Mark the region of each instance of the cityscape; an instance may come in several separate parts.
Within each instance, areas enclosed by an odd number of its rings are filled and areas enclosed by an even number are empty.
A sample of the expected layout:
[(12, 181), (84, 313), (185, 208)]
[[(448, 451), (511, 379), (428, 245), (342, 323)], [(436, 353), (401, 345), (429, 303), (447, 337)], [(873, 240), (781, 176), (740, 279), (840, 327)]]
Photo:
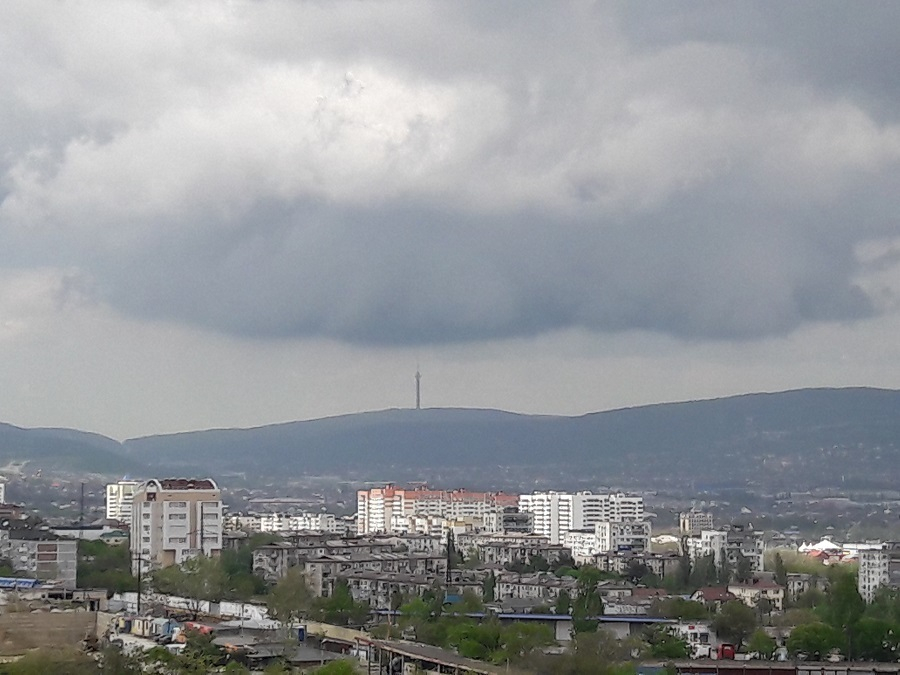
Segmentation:
[(422, 0), (6, 0), (0, 40), (0, 675), (900, 675), (900, 1)]

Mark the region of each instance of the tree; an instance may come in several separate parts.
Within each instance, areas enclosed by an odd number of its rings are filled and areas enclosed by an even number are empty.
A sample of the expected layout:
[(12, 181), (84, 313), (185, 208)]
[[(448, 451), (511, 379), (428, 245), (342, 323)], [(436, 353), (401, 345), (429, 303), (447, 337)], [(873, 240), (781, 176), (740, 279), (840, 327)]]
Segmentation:
[(724, 548), (720, 550), (719, 563), (717, 574), (717, 580), (719, 584), (726, 585), (730, 583), (732, 579), (732, 570), (728, 558), (726, 550)]
[(713, 554), (700, 557), (694, 564), (689, 579), (689, 586), (694, 589), (717, 584), (718, 576), (719, 572), (715, 563), (715, 558)]
[(335, 583), (332, 595), (326, 598), (317, 598), (313, 603), (313, 615), (322, 622), (338, 625), (362, 625), (367, 621), (370, 610), (368, 605), (354, 601), (346, 580), (340, 579)]
[(311, 608), (313, 600), (313, 595), (305, 575), (299, 567), (291, 567), (285, 576), (281, 578), (267, 596), (267, 607), (269, 616), (283, 623), (288, 623), (303, 618)]
[(549, 625), (536, 622), (514, 622), (502, 627), (500, 640), (501, 647), (491, 658), (496, 663), (517, 663), (526, 661), (544, 647), (556, 644), (554, 632)]
[(896, 662), (900, 653), (900, 625), (889, 620), (870, 617), (864, 617), (857, 622), (854, 632), (854, 655), (859, 659), (883, 662)]
[(788, 582), (788, 573), (781, 553), (776, 552), (774, 556), (774, 582), (786, 589)]
[(858, 592), (855, 574), (842, 570), (835, 572), (836, 576), (831, 584), (826, 603), (822, 609), (822, 614), (828, 624), (842, 633), (846, 641), (848, 659), (854, 655), (853, 634), (855, 625), (862, 616), (865, 610), (865, 602)]
[(663, 628), (652, 628), (645, 632), (645, 640), (649, 647), (649, 656), (652, 658), (669, 660), (690, 658), (690, 650), (687, 642), (673, 635)]
[(709, 619), (709, 612), (704, 604), (699, 602), (688, 600), (679, 597), (658, 599), (651, 604), (648, 612), (649, 616), (672, 619), (678, 619), (684, 621), (704, 621)]
[(492, 570), (485, 578), (483, 582), (483, 598), (486, 603), (495, 601), (496, 576)]
[(788, 650), (791, 655), (806, 654), (812, 659), (819, 660), (823, 658), (831, 651), (835, 649), (842, 649), (844, 645), (844, 638), (840, 631), (832, 626), (821, 622), (797, 626), (791, 633), (786, 644)]
[(741, 583), (748, 583), (752, 578), (752, 567), (750, 559), (742, 554), (738, 554), (737, 561), (734, 572), (734, 576), (737, 581)]
[(757, 623), (755, 611), (738, 600), (726, 602), (712, 621), (711, 626), (721, 640), (732, 643), (739, 647), (743, 642), (756, 628)]
[(554, 613), (558, 615), (569, 615), (572, 609), (572, 600), (568, 590), (562, 589), (559, 594), (554, 607)]
[(585, 565), (580, 570), (577, 584), (578, 593), (572, 605), (573, 628), (574, 633), (592, 632), (596, 631), (599, 623), (596, 618), (603, 613), (603, 604), (598, 592), (598, 586), (603, 574), (599, 569), (593, 566)]
[(105, 588), (112, 592), (137, 591), (137, 581), (131, 571), (131, 554), (126, 544), (111, 546), (102, 541), (80, 540), (77, 547), (78, 554), (77, 565), (77, 587), (82, 588)]
[(769, 636), (766, 632), (761, 629), (757, 629), (750, 637), (747, 644), (747, 651), (758, 653), (762, 658), (771, 659), (777, 646), (775, 639)]

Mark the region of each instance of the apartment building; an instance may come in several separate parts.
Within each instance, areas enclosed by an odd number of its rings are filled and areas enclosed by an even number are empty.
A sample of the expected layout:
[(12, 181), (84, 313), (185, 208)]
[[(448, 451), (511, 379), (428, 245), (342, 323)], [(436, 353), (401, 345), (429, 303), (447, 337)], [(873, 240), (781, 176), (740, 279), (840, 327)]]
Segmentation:
[(599, 552), (622, 552), (627, 551), (635, 553), (650, 552), (651, 525), (649, 521), (636, 521), (604, 521), (596, 525), (595, 529)]
[(0, 557), (7, 559), (14, 570), (33, 578), (48, 582), (56, 582), (66, 589), (76, 589), (77, 555), (77, 541), (72, 539), (63, 539), (51, 533), (31, 530), (3, 530), (0, 536)]
[(735, 569), (741, 557), (749, 560), (751, 573), (763, 572), (764, 566), (764, 544), (763, 533), (755, 530), (750, 526), (732, 525), (728, 530), (702, 530), (699, 536), (691, 537), (688, 541), (688, 552), (692, 559), (696, 559), (713, 554), (716, 565), (721, 565), (723, 551), (730, 566)]
[(133, 574), (137, 574), (139, 567), (144, 573), (155, 567), (164, 567), (182, 563), (196, 555), (217, 556), (222, 551), (223, 509), (219, 488), (213, 479), (179, 479), (151, 479), (139, 485), (134, 492), (132, 509), (131, 548)]
[(265, 532), (282, 532), (317, 531), (335, 533), (339, 530), (335, 515), (328, 513), (317, 513), (303, 512), (298, 514), (271, 513), (258, 516), (259, 526), (258, 531)]
[(859, 555), (858, 588), (860, 594), (867, 603), (873, 602), (880, 587), (900, 588), (900, 542), (884, 542), (878, 549), (860, 550)]
[(695, 536), (699, 536), (703, 530), (713, 530), (713, 518), (711, 513), (692, 509), (689, 511), (680, 513), (679, 520), (680, 532), (682, 535)]
[[(389, 485), (384, 487), (357, 491), (357, 534), (402, 532), (407, 530), (412, 516), (427, 518), (444, 520), (459, 520), (482, 519), (498, 510), (518, 504), (518, 496), (491, 492), (473, 492), (465, 490), (434, 490), (426, 487), (402, 488)], [(427, 528), (432, 531), (435, 526), (431, 525)]]
[(126, 480), (121, 480), (114, 483), (106, 484), (106, 518), (110, 520), (123, 521), (121, 522), (131, 524), (132, 506), (134, 492), (140, 484), (140, 481)]
[(531, 513), (534, 519), (534, 532), (549, 538), (552, 544), (561, 544), (569, 530), (591, 529), (601, 522), (631, 522), (644, 520), (644, 506), (642, 497), (622, 493), (604, 494), (594, 494), (590, 492), (565, 493), (551, 491), (520, 495), (518, 504), (520, 511)]

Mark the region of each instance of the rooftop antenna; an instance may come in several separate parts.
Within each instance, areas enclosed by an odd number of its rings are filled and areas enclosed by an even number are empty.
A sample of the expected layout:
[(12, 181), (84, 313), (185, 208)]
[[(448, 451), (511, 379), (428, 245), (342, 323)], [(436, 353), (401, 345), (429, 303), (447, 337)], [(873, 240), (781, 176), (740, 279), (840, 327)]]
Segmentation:
[(418, 364), (417, 369), (415, 376), (416, 384), (416, 406), (415, 406), (417, 410), (421, 409), (421, 388), (420, 384), (421, 380), (421, 375), (419, 371)]

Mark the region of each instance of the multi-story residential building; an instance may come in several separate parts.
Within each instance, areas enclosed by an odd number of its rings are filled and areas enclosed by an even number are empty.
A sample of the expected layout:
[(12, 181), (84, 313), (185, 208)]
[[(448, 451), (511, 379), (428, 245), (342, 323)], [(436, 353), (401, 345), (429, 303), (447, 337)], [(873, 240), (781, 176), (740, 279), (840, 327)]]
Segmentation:
[(115, 483), (107, 484), (106, 489), (106, 519), (120, 521), (129, 524), (131, 523), (132, 507), (134, 492), (141, 482), (124, 479)]
[(723, 551), (729, 566), (735, 569), (741, 558), (749, 559), (750, 571), (755, 574), (764, 570), (764, 544), (763, 533), (755, 530), (750, 526), (732, 525), (728, 530), (703, 530), (698, 537), (691, 537), (688, 541), (688, 552), (692, 559), (696, 559), (713, 554), (716, 565), (721, 565)]
[(900, 542), (884, 542), (878, 549), (860, 550), (859, 555), (858, 588), (860, 594), (867, 603), (873, 602), (880, 587), (900, 588)]
[(6, 504), (6, 482), (5, 478), (0, 478), (0, 504)]
[(508, 506), (485, 515), (483, 519), (483, 531), (500, 534), (527, 534), (534, 531), (534, 514), (529, 512), (521, 511), (518, 506)]
[(593, 528), (600, 522), (609, 521), (623, 522), (642, 521), (644, 517), (643, 497), (620, 493), (608, 494), (594, 494), (590, 492), (564, 493), (552, 492), (537, 492), (519, 497), (519, 511), (532, 513), (534, 518), (534, 532), (549, 537), (551, 543), (560, 544), (568, 531)]
[(24, 530), (4, 531), (0, 539), (0, 557), (8, 559), (12, 568), (16, 571), (39, 580), (58, 583), (67, 589), (74, 589), (76, 585), (77, 559), (77, 541), (72, 539), (64, 539), (45, 531)]
[(601, 551), (599, 539), (596, 528), (587, 528), (583, 529), (576, 529), (570, 530), (564, 535), (562, 545), (569, 549), (573, 558), (577, 564), (583, 564), (592, 562), (594, 557)]
[(598, 544), (598, 552), (619, 552), (628, 551), (636, 553), (650, 552), (651, 525), (649, 521), (635, 521), (605, 521), (598, 523), (595, 527)]
[(303, 512), (291, 515), (280, 513), (263, 514), (258, 517), (259, 523), (259, 531), (264, 532), (317, 531), (334, 533), (338, 531), (337, 518), (331, 513), (317, 513)]
[(680, 531), (681, 535), (695, 536), (699, 536), (703, 530), (713, 530), (713, 518), (711, 513), (692, 509), (689, 511), (680, 513), (679, 521)]
[(182, 563), (196, 555), (218, 556), (222, 550), (223, 510), (219, 487), (212, 479), (152, 479), (141, 484), (135, 491), (133, 499), (131, 535), (132, 572), (148, 571), (153, 567), (164, 567)]
[(784, 607), (784, 588), (774, 582), (762, 579), (754, 579), (749, 582), (728, 584), (727, 590), (739, 600), (750, 607), (755, 608), (761, 608), (763, 600), (767, 603), (768, 611), (782, 611)]
[(448, 520), (462, 520), (483, 518), (499, 509), (517, 504), (518, 496), (491, 492), (472, 492), (465, 490), (433, 490), (426, 487), (407, 489), (389, 485), (384, 487), (357, 491), (357, 534), (405, 531), (409, 526), (409, 518), (413, 516), (438, 518)]

